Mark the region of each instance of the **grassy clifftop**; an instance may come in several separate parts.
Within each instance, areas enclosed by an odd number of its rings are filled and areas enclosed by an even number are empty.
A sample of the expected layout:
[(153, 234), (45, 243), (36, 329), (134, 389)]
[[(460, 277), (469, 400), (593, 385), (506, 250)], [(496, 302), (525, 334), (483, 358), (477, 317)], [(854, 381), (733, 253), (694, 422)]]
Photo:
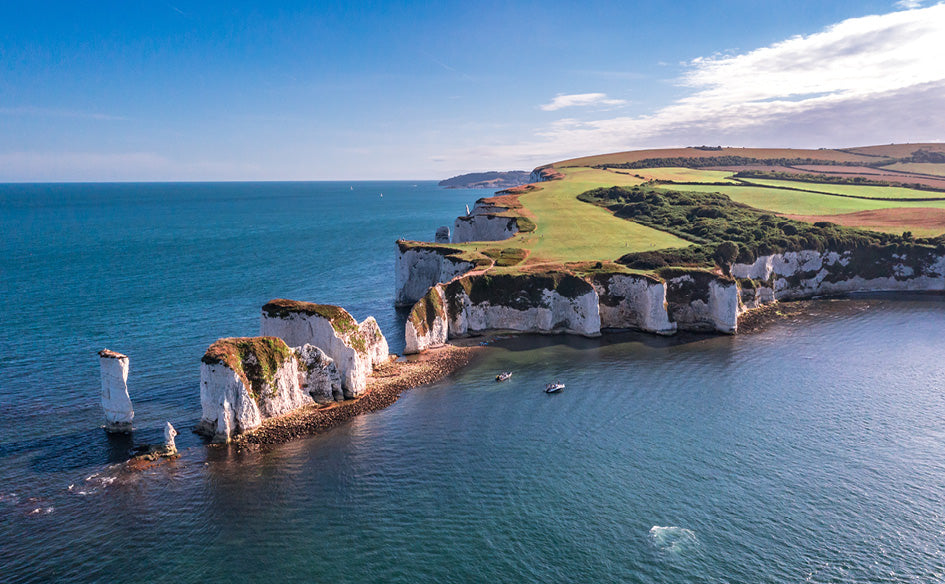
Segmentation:
[[(874, 246), (941, 246), (945, 225), (945, 144), (907, 144), (819, 150), (700, 147), (623, 152), (570, 159), (541, 167), (545, 181), (509, 190), (487, 201), (505, 208), (504, 214), (531, 222), (536, 227), (502, 242), (477, 242), (449, 245), (451, 255), (475, 260), (478, 268), (492, 275), (536, 274), (558, 271), (580, 274), (625, 270), (654, 273), (668, 266), (709, 268), (720, 263), (719, 245), (729, 243), (741, 259), (779, 250)], [(403, 243), (428, 247), (435, 244)]]

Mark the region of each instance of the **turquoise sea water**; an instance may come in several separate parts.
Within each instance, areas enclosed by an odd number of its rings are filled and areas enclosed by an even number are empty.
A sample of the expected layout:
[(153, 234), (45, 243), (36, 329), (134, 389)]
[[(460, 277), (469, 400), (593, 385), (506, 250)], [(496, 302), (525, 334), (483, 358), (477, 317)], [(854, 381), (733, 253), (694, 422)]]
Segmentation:
[[(187, 431), (199, 418), (199, 357), (216, 337), (257, 334), (259, 306), (276, 295), (344, 305), (358, 318), (376, 315), (395, 352), (401, 350), (403, 315), (392, 310), (394, 239), (426, 238), (484, 192), (440, 190), (429, 183), (278, 183), (242, 184), (2, 185), (0, 198), (0, 581), (137, 582), (371, 582), (945, 582), (945, 305), (941, 296), (877, 297), (815, 303), (804, 316), (777, 322), (761, 333), (734, 337), (621, 335), (594, 339), (523, 337), (493, 346), (479, 363), (442, 382), (410, 391), (391, 407), (307, 440), (253, 451), (208, 447)], [(130, 354), (138, 442), (158, 441), (164, 419), (179, 427), (180, 461), (137, 474), (120, 473), (113, 465), (131, 444), (101, 431), (96, 351), (104, 346)], [(555, 377), (568, 384), (561, 395), (544, 395), (540, 385)], [(509, 382), (496, 384), (492, 376), (505, 368), (516, 372)]]

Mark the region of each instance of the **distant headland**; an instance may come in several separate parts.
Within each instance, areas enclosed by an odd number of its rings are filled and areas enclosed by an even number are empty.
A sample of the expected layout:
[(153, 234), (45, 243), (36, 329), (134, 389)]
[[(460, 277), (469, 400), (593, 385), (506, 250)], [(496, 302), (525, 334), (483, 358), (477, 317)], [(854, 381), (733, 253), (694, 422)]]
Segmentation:
[(502, 189), (514, 187), (530, 183), (530, 171), (490, 171), (488, 172), (470, 173), (452, 177), (439, 182), (438, 186), (449, 188), (494, 189)]

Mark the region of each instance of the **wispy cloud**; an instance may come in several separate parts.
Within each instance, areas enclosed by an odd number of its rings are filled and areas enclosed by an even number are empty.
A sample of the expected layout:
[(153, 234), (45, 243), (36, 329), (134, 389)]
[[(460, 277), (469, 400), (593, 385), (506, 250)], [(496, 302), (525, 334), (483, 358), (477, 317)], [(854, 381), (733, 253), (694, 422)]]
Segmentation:
[[(861, 143), (945, 138), (945, 117), (935, 114), (945, 109), (945, 61), (942, 57), (941, 39), (945, 38), (945, 2), (928, 7), (849, 19), (810, 35), (795, 37), (742, 54), (695, 58), (687, 64), (688, 70), (677, 83), (691, 93), (647, 115), (590, 120), (560, 119), (538, 130), (532, 139), (522, 143), (477, 150), (478, 154), (513, 166), (529, 161), (547, 161), (598, 152), (699, 143), (746, 145), (838, 146)], [(551, 112), (572, 105), (584, 105), (604, 98), (603, 94), (585, 94), (559, 97), (541, 108)]]
[(895, 4), (897, 7), (909, 10), (918, 8), (922, 6), (925, 0), (898, 0)]
[(0, 107), (0, 115), (9, 116), (57, 117), (58, 118), (64, 118), (87, 119), (105, 121), (121, 121), (129, 119), (125, 117), (93, 112), (87, 112), (48, 108), (43, 108), (32, 106), (22, 106), (20, 107)]
[(564, 108), (573, 107), (604, 106), (614, 106), (626, 104), (625, 100), (608, 98), (605, 93), (585, 93), (581, 94), (558, 94), (551, 102), (538, 106), (545, 111), (556, 111)]

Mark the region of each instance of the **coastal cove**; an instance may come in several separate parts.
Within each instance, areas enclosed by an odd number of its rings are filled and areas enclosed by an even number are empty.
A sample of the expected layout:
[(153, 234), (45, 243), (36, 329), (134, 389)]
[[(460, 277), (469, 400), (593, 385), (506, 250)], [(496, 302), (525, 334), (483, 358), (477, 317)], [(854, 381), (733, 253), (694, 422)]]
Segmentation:
[[(320, 435), (279, 445), (209, 447), (188, 431), (199, 419), (199, 358), (216, 337), (258, 334), (260, 305), (282, 296), (345, 306), (359, 321), (374, 314), (394, 353), (402, 353), (406, 312), (393, 310), (394, 239), (424, 239), (482, 191), (441, 190), (428, 183), (270, 183), (202, 185), (2, 185), (5, 278), (2, 375), (3, 421), (0, 561), (16, 581), (130, 581), (127, 562), (134, 561), (134, 578), (193, 582), (250, 577), (255, 581), (550, 581), (937, 581), (945, 558), (939, 490), (945, 487), (945, 406), (940, 400), (945, 302), (940, 295), (880, 295), (810, 302), (757, 332), (732, 336), (626, 333), (593, 338), (525, 336), (493, 343), (474, 364), (447, 379), (406, 392), (393, 406), (352, 419)], [(136, 474), (109, 465), (123, 459), (131, 440), (107, 437), (101, 429), (96, 351), (107, 345), (130, 356), (137, 443), (158, 440), (165, 419), (180, 429), (181, 459)], [(540, 386), (553, 377), (568, 383), (561, 395), (544, 396)], [(508, 383), (493, 381), (499, 369), (516, 372)]]

